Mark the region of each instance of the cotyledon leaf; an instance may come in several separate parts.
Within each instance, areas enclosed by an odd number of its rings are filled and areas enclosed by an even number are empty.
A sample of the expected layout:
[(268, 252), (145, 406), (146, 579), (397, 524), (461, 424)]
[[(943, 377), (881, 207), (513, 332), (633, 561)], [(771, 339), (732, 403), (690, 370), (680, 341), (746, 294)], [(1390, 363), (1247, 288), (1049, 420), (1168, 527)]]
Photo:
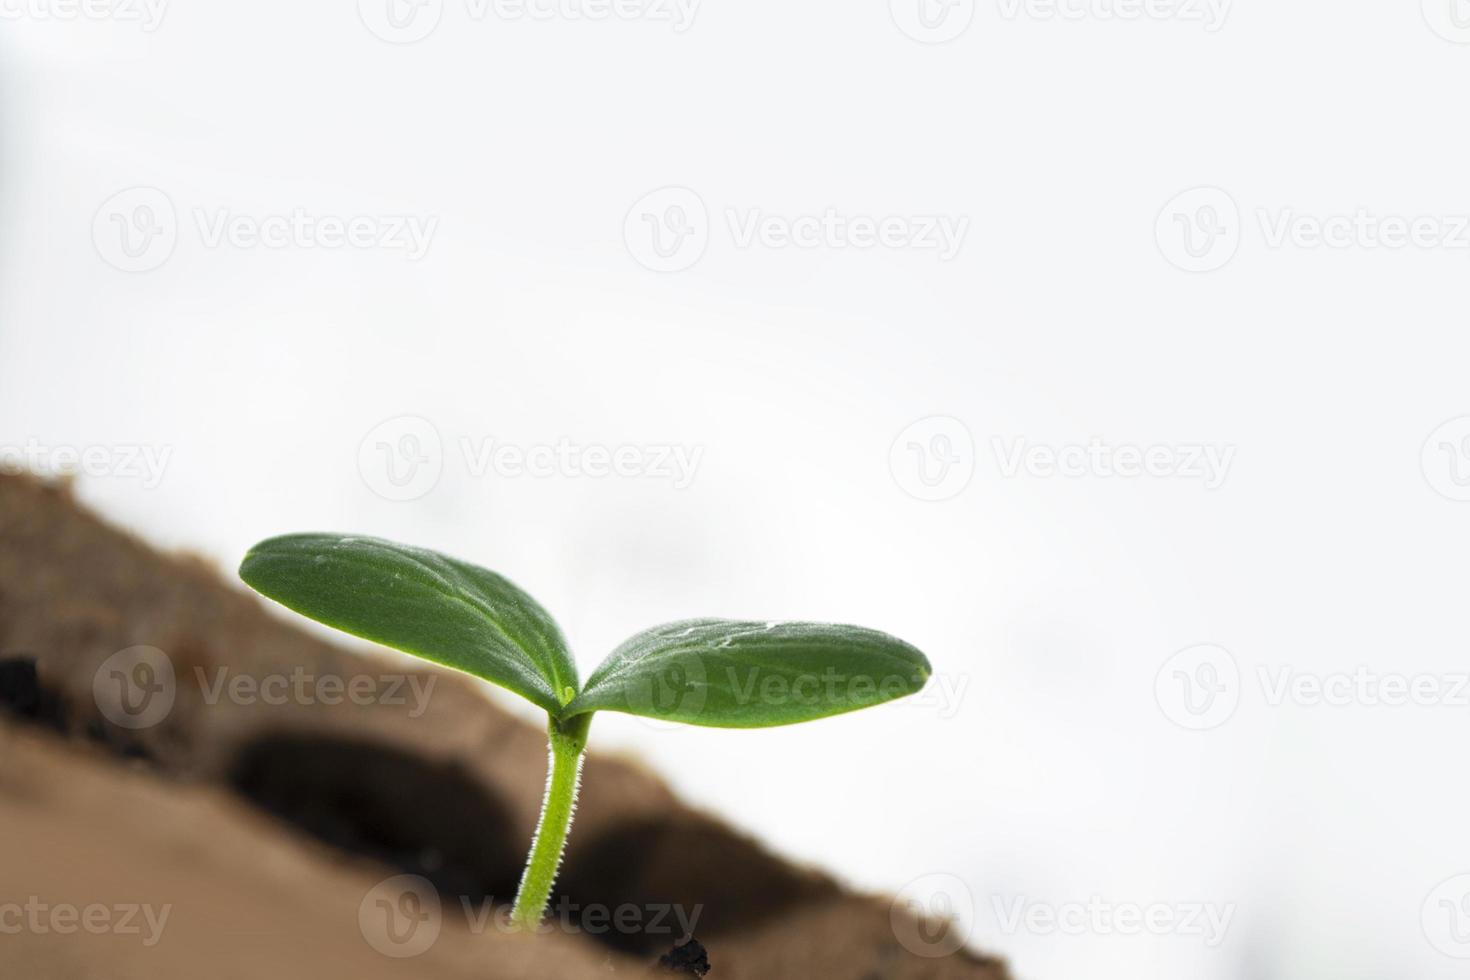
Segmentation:
[(607, 710), (710, 727), (755, 728), (797, 723), (852, 711), (919, 691), (930, 676), (931, 667), (925, 655), (904, 641), (875, 630), (835, 624), (697, 619), (666, 624), (637, 634), (619, 646), (589, 678), (584, 690), (559, 713), (563, 720), (591, 711)]
[(496, 683), (555, 714), (578, 685), (575, 666), (558, 625), (532, 597), (504, 577), (486, 569), (427, 550), (370, 537), (315, 533), (287, 535), (262, 542), (248, 552), (238, 574), (259, 593), (324, 624)]

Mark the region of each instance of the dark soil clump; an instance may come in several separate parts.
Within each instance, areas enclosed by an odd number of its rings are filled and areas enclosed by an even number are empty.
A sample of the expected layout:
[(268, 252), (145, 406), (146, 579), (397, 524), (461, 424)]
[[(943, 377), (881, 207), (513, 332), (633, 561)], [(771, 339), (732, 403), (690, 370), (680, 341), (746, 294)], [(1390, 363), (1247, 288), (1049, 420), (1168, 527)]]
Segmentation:
[(691, 938), (688, 941), (674, 947), (671, 952), (660, 957), (659, 966), (664, 972), (677, 976), (703, 978), (710, 972), (711, 968), (706, 949), (698, 940)]

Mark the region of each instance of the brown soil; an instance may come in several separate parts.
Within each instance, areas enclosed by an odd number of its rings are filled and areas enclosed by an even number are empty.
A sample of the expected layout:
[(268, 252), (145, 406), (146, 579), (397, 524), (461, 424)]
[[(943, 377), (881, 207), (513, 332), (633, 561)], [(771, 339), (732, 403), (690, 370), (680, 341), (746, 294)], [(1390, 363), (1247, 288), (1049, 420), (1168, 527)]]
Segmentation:
[[(539, 806), (546, 761), (544, 733), (488, 703), (472, 681), (449, 672), (407, 672), (435, 685), (422, 717), (411, 717), (412, 704), (209, 703), (207, 685), (221, 667), (258, 678), (303, 667), (314, 676), (404, 675), (402, 666), (340, 649), (274, 614), (198, 560), (161, 555), (78, 508), (64, 489), (0, 474), (0, 900), (4, 903), (171, 907), (167, 924), (153, 946), (125, 930), (30, 928), (0, 939), (0, 978), (260, 978), (585, 978), (646, 974), (661, 955), (691, 975), (700, 962), (672, 919), (660, 927), (518, 936), (495, 927), (474, 929), (463, 909), (497, 909), (512, 894)], [(586, 768), (579, 812), (554, 908), (699, 906), (696, 934), (707, 951), (711, 980), (919, 980), (1005, 980), (1002, 964), (964, 951), (940, 958), (917, 957), (898, 942), (888, 900), (849, 892), (827, 877), (789, 864), (716, 819), (683, 806), (659, 780), (629, 760), (592, 753)], [(117, 726), (101, 713), (92, 683), (104, 659), (137, 644), (165, 650), (178, 680), (174, 707), (161, 722), (136, 731)], [(442, 928), (429, 949), (409, 958), (388, 957), (372, 946), (358, 917), (381, 881), (397, 873), (423, 876), (443, 903)]]

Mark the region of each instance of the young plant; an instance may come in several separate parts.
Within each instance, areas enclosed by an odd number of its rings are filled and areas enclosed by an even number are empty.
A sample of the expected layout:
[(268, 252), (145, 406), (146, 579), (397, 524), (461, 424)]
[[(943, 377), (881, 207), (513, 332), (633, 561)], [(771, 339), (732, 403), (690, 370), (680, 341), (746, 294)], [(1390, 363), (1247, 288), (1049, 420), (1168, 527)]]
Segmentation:
[(494, 572), (434, 552), (373, 538), (299, 533), (271, 539), (254, 546), (242, 563), (239, 576), (259, 593), (324, 624), (490, 681), (527, 699), (547, 712), (550, 758), (545, 800), (512, 912), (513, 921), (525, 928), (539, 924), (549, 900), (571, 823), (591, 717), (603, 709), (711, 727), (758, 728), (802, 722), (863, 708), (919, 691), (932, 671), (924, 655), (903, 641), (874, 630), (842, 625), (693, 619), (655, 627), (624, 641), (582, 684), (562, 633), (550, 615), (524, 591)]

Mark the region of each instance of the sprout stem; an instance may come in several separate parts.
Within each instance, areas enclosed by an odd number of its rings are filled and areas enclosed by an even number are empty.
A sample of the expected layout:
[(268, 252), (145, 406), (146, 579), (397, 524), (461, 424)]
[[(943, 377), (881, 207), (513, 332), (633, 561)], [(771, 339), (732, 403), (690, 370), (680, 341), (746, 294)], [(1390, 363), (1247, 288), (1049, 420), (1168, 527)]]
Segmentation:
[(562, 858), (576, 803), (582, 760), (591, 714), (584, 714), (564, 724), (552, 720), (549, 726), (549, 757), (547, 787), (542, 809), (511, 915), (512, 922), (522, 928), (533, 929), (539, 925), (545, 912)]

